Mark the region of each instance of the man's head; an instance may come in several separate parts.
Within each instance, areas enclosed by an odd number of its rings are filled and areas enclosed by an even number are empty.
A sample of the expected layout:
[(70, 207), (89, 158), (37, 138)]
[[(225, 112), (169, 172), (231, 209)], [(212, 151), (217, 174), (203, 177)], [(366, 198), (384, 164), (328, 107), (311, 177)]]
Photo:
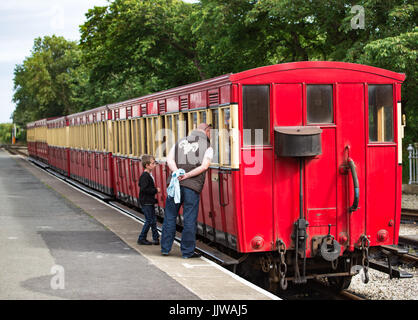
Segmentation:
[(209, 139), (210, 137), (210, 132), (211, 134), (212, 125), (210, 124), (202, 123), (197, 126), (197, 129), (202, 131), (206, 134)]

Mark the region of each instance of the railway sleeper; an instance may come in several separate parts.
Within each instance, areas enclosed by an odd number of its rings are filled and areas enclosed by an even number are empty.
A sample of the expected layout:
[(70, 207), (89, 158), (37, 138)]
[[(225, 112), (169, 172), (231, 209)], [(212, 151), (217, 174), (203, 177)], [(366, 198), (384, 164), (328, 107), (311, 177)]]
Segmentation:
[(413, 274), (403, 271), (396, 267), (399, 261), (403, 259), (401, 258), (408, 253), (408, 250), (397, 246), (381, 246), (376, 248), (369, 259), (369, 267), (384, 273), (388, 274), (390, 279), (396, 278), (399, 279), (404, 279), (413, 278)]
[(413, 274), (400, 270), (398, 268), (391, 265), (391, 260), (392, 259), (388, 258), (388, 263), (384, 263), (380, 261), (370, 258), (369, 261), (369, 267), (379, 271), (382, 272), (386, 273), (389, 275), (390, 279), (396, 278), (398, 279), (402, 279), (413, 278)]

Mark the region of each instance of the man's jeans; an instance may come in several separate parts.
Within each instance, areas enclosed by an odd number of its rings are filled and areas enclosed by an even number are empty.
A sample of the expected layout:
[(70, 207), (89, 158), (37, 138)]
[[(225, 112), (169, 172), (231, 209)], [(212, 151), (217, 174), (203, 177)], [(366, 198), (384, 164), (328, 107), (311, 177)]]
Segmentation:
[(146, 219), (144, 224), (142, 230), (141, 234), (139, 236), (138, 241), (142, 240), (146, 240), (147, 236), (147, 234), (150, 228), (152, 229), (152, 234), (153, 240), (158, 240), (159, 236), (157, 227), (156, 223), (155, 206), (153, 205), (144, 205), (141, 207)]
[(183, 257), (189, 257), (193, 255), (195, 249), (196, 241), (197, 221), (199, 206), (200, 194), (193, 190), (182, 186), (180, 186), (181, 195), (181, 199), (180, 203), (176, 204), (173, 197), (167, 196), (161, 240), (161, 252), (164, 254), (168, 254), (171, 250), (175, 235), (176, 229), (176, 219), (181, 205), (183, 204), (183, 212), (184, 224), (181, 242), (181, 250)]

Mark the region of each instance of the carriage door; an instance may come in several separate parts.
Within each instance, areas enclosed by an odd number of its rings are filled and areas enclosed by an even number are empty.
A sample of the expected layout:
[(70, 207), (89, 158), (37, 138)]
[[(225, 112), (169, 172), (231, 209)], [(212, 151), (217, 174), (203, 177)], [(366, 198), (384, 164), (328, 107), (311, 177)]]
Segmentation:
[[(348, 242), (343, 244), (350, 246), (353, 250), (353, 246), (358, 243), (361, 236), (366, 233), (365, 212), (365, 197), (366, 193), (365, 186), (365, 117), (364, 94), (364, 84), (336, 84), (336, 114), (335, 118), (336, 124), (336, 143), (337, 175), (337, 231), (336, 238), (341, 242), (348, 238)], [(354, 163), (359, 185), (359, 202), (357, 208), (351, 213), (349, 208), (353, 206), (355, 201), (355, 193), (352, 173), (347, 166), (350, 158)]]
[[(316, 235), (324, 235), (328, 233), (328, 226), (331, 226), (331, 233), (339, 242), (345, 246), (353, 247), (365, 231), (365, 150), (364, 84), (332, 84), (306, 85), (306, 125), (313, 125), (320, 126), (322, 130), (322, 154), (306, 162), (305, 179), (306, 201), (306, 214), (309, 225), (309, 231), (311, 238)], [(350, 207), (354, 208), (355, 198), (355, 190), (353, 175), (348, 165), (352, 159), (359, 184), (358, 202), (354, 211), (350, 213)]]

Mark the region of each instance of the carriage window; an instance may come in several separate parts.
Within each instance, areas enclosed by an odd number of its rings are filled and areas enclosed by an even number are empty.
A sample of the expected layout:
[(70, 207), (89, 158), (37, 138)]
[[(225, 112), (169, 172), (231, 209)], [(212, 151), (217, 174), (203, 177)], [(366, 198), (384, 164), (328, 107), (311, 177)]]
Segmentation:
[(178, 116), (180, 117), (178, 122), (178, 139), (185, 137), (186, 137), (189, 129), (187, 128), (189, 127), (188, 122), (189, 124), (188, 117), (188, 113), (182, 113)]
[(201, 111), (199, 114), (200, 119), (199, 123), (207, 123), (207, 115), (206, 111)]
[(184, 114), (179, 114), (174, 116), (175, 119), (176, 131), (175, 141), (177, 141), (185, 136), (184, 133), (184, 126), (182, 125), (185, 125), (183, 120)]
[(123, 154), (127, 154), (127, 130), (127, 120), (122, 120), (121, 123), (121, 138), (122, 136), (121, 145), (121, 153)]
[(193, 128), (191, 129), (195, 130), (197, 128), (198, 122), (198, 113), (196, 112), (192, 114), (193, 119), (192, 124)]
[(120, 144), (119, 137), (119, 121), (115, 121), (114, 124), (114, 129), (115, 127), (114, 134), (114, 151), (117, 155), (119, 152), (119, 142)]
[(132, 147), (132, 151), (131, 153), (135, 156), (136, 156), (138, 152), (137, 149), (137, 144), (138, 146), (137, 139), (137, 135), (138, 137), (137, 130), (137, 119), (132, 119), (131, 122), (131, 135)]
[(171, 149), (171, 148), (175, 143), (175, 134), (173, 130), (173, 120), (174, 116), (172, 115), (167, 115), (166, 117), (165, 115), (166, 125), (166, 139), (167, 141), (164, 153), (166, 155)]
[(332, 93), (333, 89), (332, 85), (307, 85), (307, 123), (333, 123), (333, 97)]
[(156, 149), (156, 123), (153, 117), (147, 119), (148, 121), (148, 128), (147, 126), (148, 132), (148, 150), (149, 154), (155, 157), (157, 157), (155, 153)]
[(231, 165), (231, 154), (232, 136), (230, 131), (231, 127), (230, 109), (229, 108), (220, 109), (222, 110), (222, 126), (220, 134), (222, 135), (222, 141), (221, 145), (223, 146), (222, 155), (222, 164), (227, 166)]
[(394, 140), (393, 133), (393, 90), (392, 85), (369, 85), (368, 89), (369, 101), (369, 138), (370, 142), (391, 142)]
[(127, 142), (125, 153), (128, 155), (132, 154), (132, 131), (131, 120), (126, 120), (126, 144)]
[(103, 122), (103, 127), (102, 125), (103, 131), (103, 149), (104, 151), (108, 151), (108, 140), (107, 142), (108, 136), (107, 134), (108, 128), (107, 126), (108, 126), (107, 122)]
[(219, 110), (217, 109), (213, 109), (212, 111), (211, 109), (212, 115), (212, 128), (210, 142), (211, 140), (211, 145), (214, 151), (214, 156), (212, 160), (212, 164), (219, 163)]
[(148, 133), (147, 130), (147, 122), (145, 118), (141, 118), (140, 120), (141, 124), (141, 156), (142, 154), (146, 154), (148, 153), (147, 138)]
[(248, 85), (243, 87), (243, 126), (244, 130), (243, 137), (244, 146), (255, 145), (270, 145), (270, 133), (269, 86), (267, 85)]
[(192, 133), (190, 132), (196, 129), (198, 124), (198, 112), (190, 112), (189, 114), (188, 112), (188, 117), (189, 121), (188, 123), (189, 125), (188, 130), (188, 134)]
[(162, 157), (166, 157), (167, 155), (166, 145), (167, 143), (167, 137), (165, 133), (166, 128), (166, 124), (163, 117), (157, 117), (156, 120), (158, 124), (157, 131), (158, 129), (158, 146), (159, 154), (156, 156)]

